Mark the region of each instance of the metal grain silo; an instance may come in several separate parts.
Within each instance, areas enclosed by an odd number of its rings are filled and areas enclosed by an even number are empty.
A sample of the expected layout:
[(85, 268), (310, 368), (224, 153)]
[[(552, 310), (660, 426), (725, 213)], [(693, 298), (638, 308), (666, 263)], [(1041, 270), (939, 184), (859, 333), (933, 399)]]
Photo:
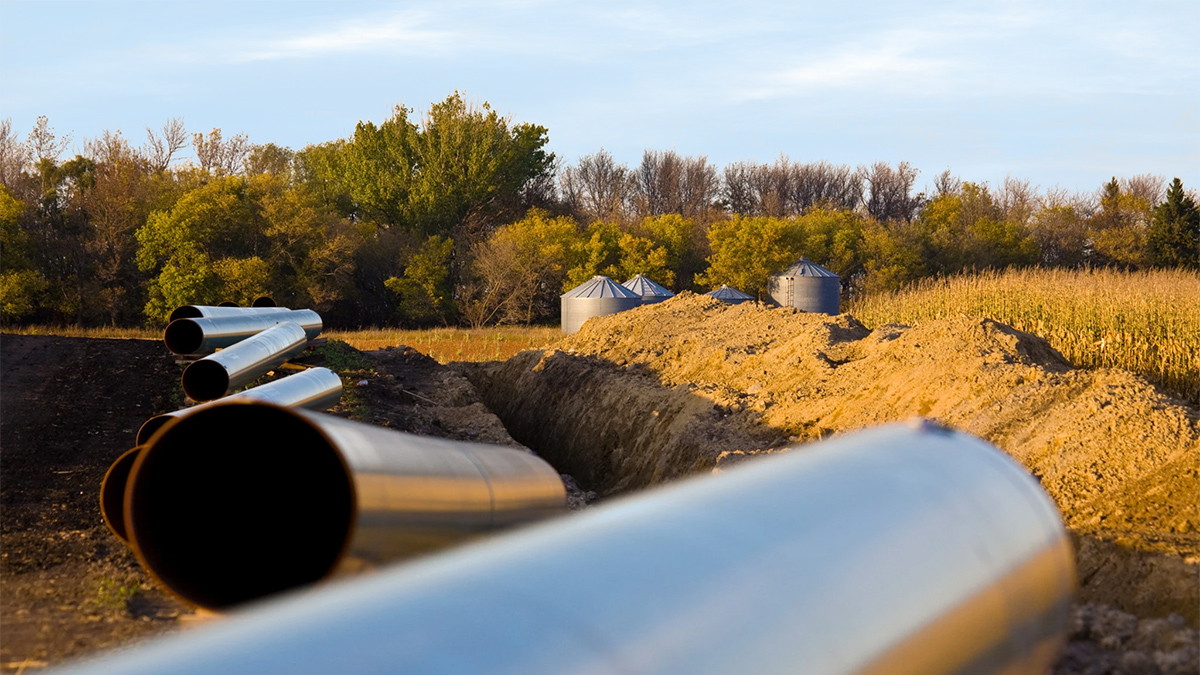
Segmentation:
[(756, 298), (724, 284), (720, 287), (705, 294), (729, 304), (739, 304), (748, 301), (752, 301)]
[(768, 284), (768, 293), (773, 301), (782, 307), (790, 306), (803, 311), (836, 315), (840, 313), (840, 276), (802, 257), (799, 261), (784, 271), (770, 277)]
[(572, 333), (578, 331), (586, 320), (592, 317), (611, 314), (637, 307), (642, 304), (641, 296), (619, 284), (607, 276), (597, 275), (590, 280), (561, 295), (561, 324), (563, 333)]
[(644, 275), (639, 273), (621, 285), (637, 294), (641, 297), (643, 305), (656, 303), (664, 301), (670, 297), (674, 297), (674, 293), (650, 279)]

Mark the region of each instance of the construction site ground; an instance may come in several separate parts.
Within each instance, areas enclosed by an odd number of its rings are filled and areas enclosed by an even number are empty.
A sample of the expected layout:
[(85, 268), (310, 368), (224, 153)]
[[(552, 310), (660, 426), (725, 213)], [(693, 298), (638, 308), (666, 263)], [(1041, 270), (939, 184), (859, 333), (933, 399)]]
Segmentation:
[[(522, 352), (508, 361), (444, 366), (404, 346), (363, 354), (336, 342), (306, 361), (341, 372), (347, 391), (335, 414), (414, 433), (531, 448), (570, 478), (573, 505), (630, 493), (694, 473), (718, 472), (738, 462), (867, 425), (925, 415), (986, 438), (1026, 466), (1058, 504), (1077, 548), (1081, 590), (1066, 651), (1056, 673), (1200, 673), (1200, 439), (1197, 410), (1123, 371), (1077, 370), (1039, 339), (991, 321), (960, 319), (868, 330), (849, 316), (827, 317), (747, 304), (733, 306), (686, 293), (671, 301), (589, 321), (583, 330), (548, 349)], [(130, 446), (137, 427), (148, 416), (180, 406), (179, 367), (158, 341), (6, 336), (0, 337), (0, 507), (0, 663), (6, 673), (40, 667), (198, 623), (193, 613), (154, 587), (128, 551), (108, 533), (98, 513), (97, 488), (109, 463)]]

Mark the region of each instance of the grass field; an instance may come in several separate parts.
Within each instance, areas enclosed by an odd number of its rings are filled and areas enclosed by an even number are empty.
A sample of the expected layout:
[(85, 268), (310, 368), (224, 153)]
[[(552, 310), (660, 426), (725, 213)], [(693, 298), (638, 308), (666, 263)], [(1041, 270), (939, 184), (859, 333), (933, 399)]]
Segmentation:
[[(392, 346), (406, 345), (427, 354), (440, 362), (504, 360), (523, 350), (548, 346), (563, 336), (559, 327), (533, 326), (505, 326), (480, 329), (448, 328), (409, 330), (387, 328), (350, 331), (326, 331), (321, 336), (343, 341), (360, 350), (374, 350)], [(27, 335), (51, 335), (68, 337), (162, 339), (161, 329), (141, 328), (116, 328), (110, 327), (88, 328), (37, 325), (21, 327), (4, 327), (5, 332)]]
[(924, 281), (901, 291), (871, 295), (843, 308), (871, 328), (889, 322), (914, 325), (927, 320), (952, 316), (988, 317), (1043, 338), (1076, 366), (1121, 368), (1132, 371), (1195, 403), (1200, 403), (1200, 274), (1176, 270), (1128, 273), (1109, 269), (1076, 271), (1033, 269), (957, 276), (946, 279)]
[(457, 361), (481, 361), (504, 360), (523, 350), (551, 345), (563, 335), (558, 327), (533, 326), (529, 327), (506, 326), (478, 329), (456, 328), (445, 328), (418, 330), (407, 330), (383, 328), (352, 331), (329, 331), (322, 335), (331, 339), (341, 340), (360, 350), (374, 350), (392, 346), (406, 345), (428, 355), (442, 363)]

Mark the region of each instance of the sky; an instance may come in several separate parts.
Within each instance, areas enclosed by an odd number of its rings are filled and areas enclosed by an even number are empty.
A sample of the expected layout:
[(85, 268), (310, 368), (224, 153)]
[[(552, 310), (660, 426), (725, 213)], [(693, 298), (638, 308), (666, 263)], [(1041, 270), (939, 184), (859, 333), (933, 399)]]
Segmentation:
[(707, 158), (720, 166), (737, 161), (824, 161), (853, 165), (906, 161), (920, 169), (919, 188), (947, 168), (967, 180), (996, 185), (1008, 175), (1042, 187), (1092, 192), (1111, 177), (1149, 173), (1200, 185), (1200, 2), (876, 2), (589, 2), (522, 0), (490, 2), (127, 1), (0, 0), (0, 115), (24, 136), (42, 114), (58, 134), (71, 133), (78, 151), (82, 140), (117, 129), (136, 143), (171, 117), (183, 117), (189, 131), (221, 130), (298, 149), (350, 135), (359, 120), (384, 121), (398, 104), (420, 112), (456, 90), (519, 121), (547, 127), (550, 149), (565, 165), (602, 148), (632, 166), (648, 148)]

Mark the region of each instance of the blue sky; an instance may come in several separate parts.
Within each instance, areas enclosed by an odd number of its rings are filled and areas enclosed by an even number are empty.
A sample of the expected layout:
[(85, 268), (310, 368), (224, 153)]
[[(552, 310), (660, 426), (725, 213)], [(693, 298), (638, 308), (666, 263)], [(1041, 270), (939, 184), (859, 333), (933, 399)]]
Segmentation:
[(567, 163), (603, 147), (632, 165), (648, 147), (704, 156), (720, 165), (739, 160), (824, 160), (848, 164), (906, 160), (921, 169), (920, 186), (948, 167), (967, 180), (999, 182), (1008, 174), (1040, 185), (1092, 191), (1109, 177), (1149, 173), (1181, 177), (1190, 188), (1200, 183), (1200, 13), (1199, 2), (927, 2), (912, 6), (889, 2), (545, 2), (534, 0), (499, 2), (56, 2), (52, 0), (0, 0), (0, 112), (24, 135), (41, 113), (57, 131), (79, 139), (117, 128), (136, 141), (170, 117), (183, 116), (190, 131), (244, 132), (255, 142), (301, 147), (349, 135), (358, 120), (383, 121), (397, 103), (421, 110), (456, 89), (513, 117), (548, 127), (551, 150)]

